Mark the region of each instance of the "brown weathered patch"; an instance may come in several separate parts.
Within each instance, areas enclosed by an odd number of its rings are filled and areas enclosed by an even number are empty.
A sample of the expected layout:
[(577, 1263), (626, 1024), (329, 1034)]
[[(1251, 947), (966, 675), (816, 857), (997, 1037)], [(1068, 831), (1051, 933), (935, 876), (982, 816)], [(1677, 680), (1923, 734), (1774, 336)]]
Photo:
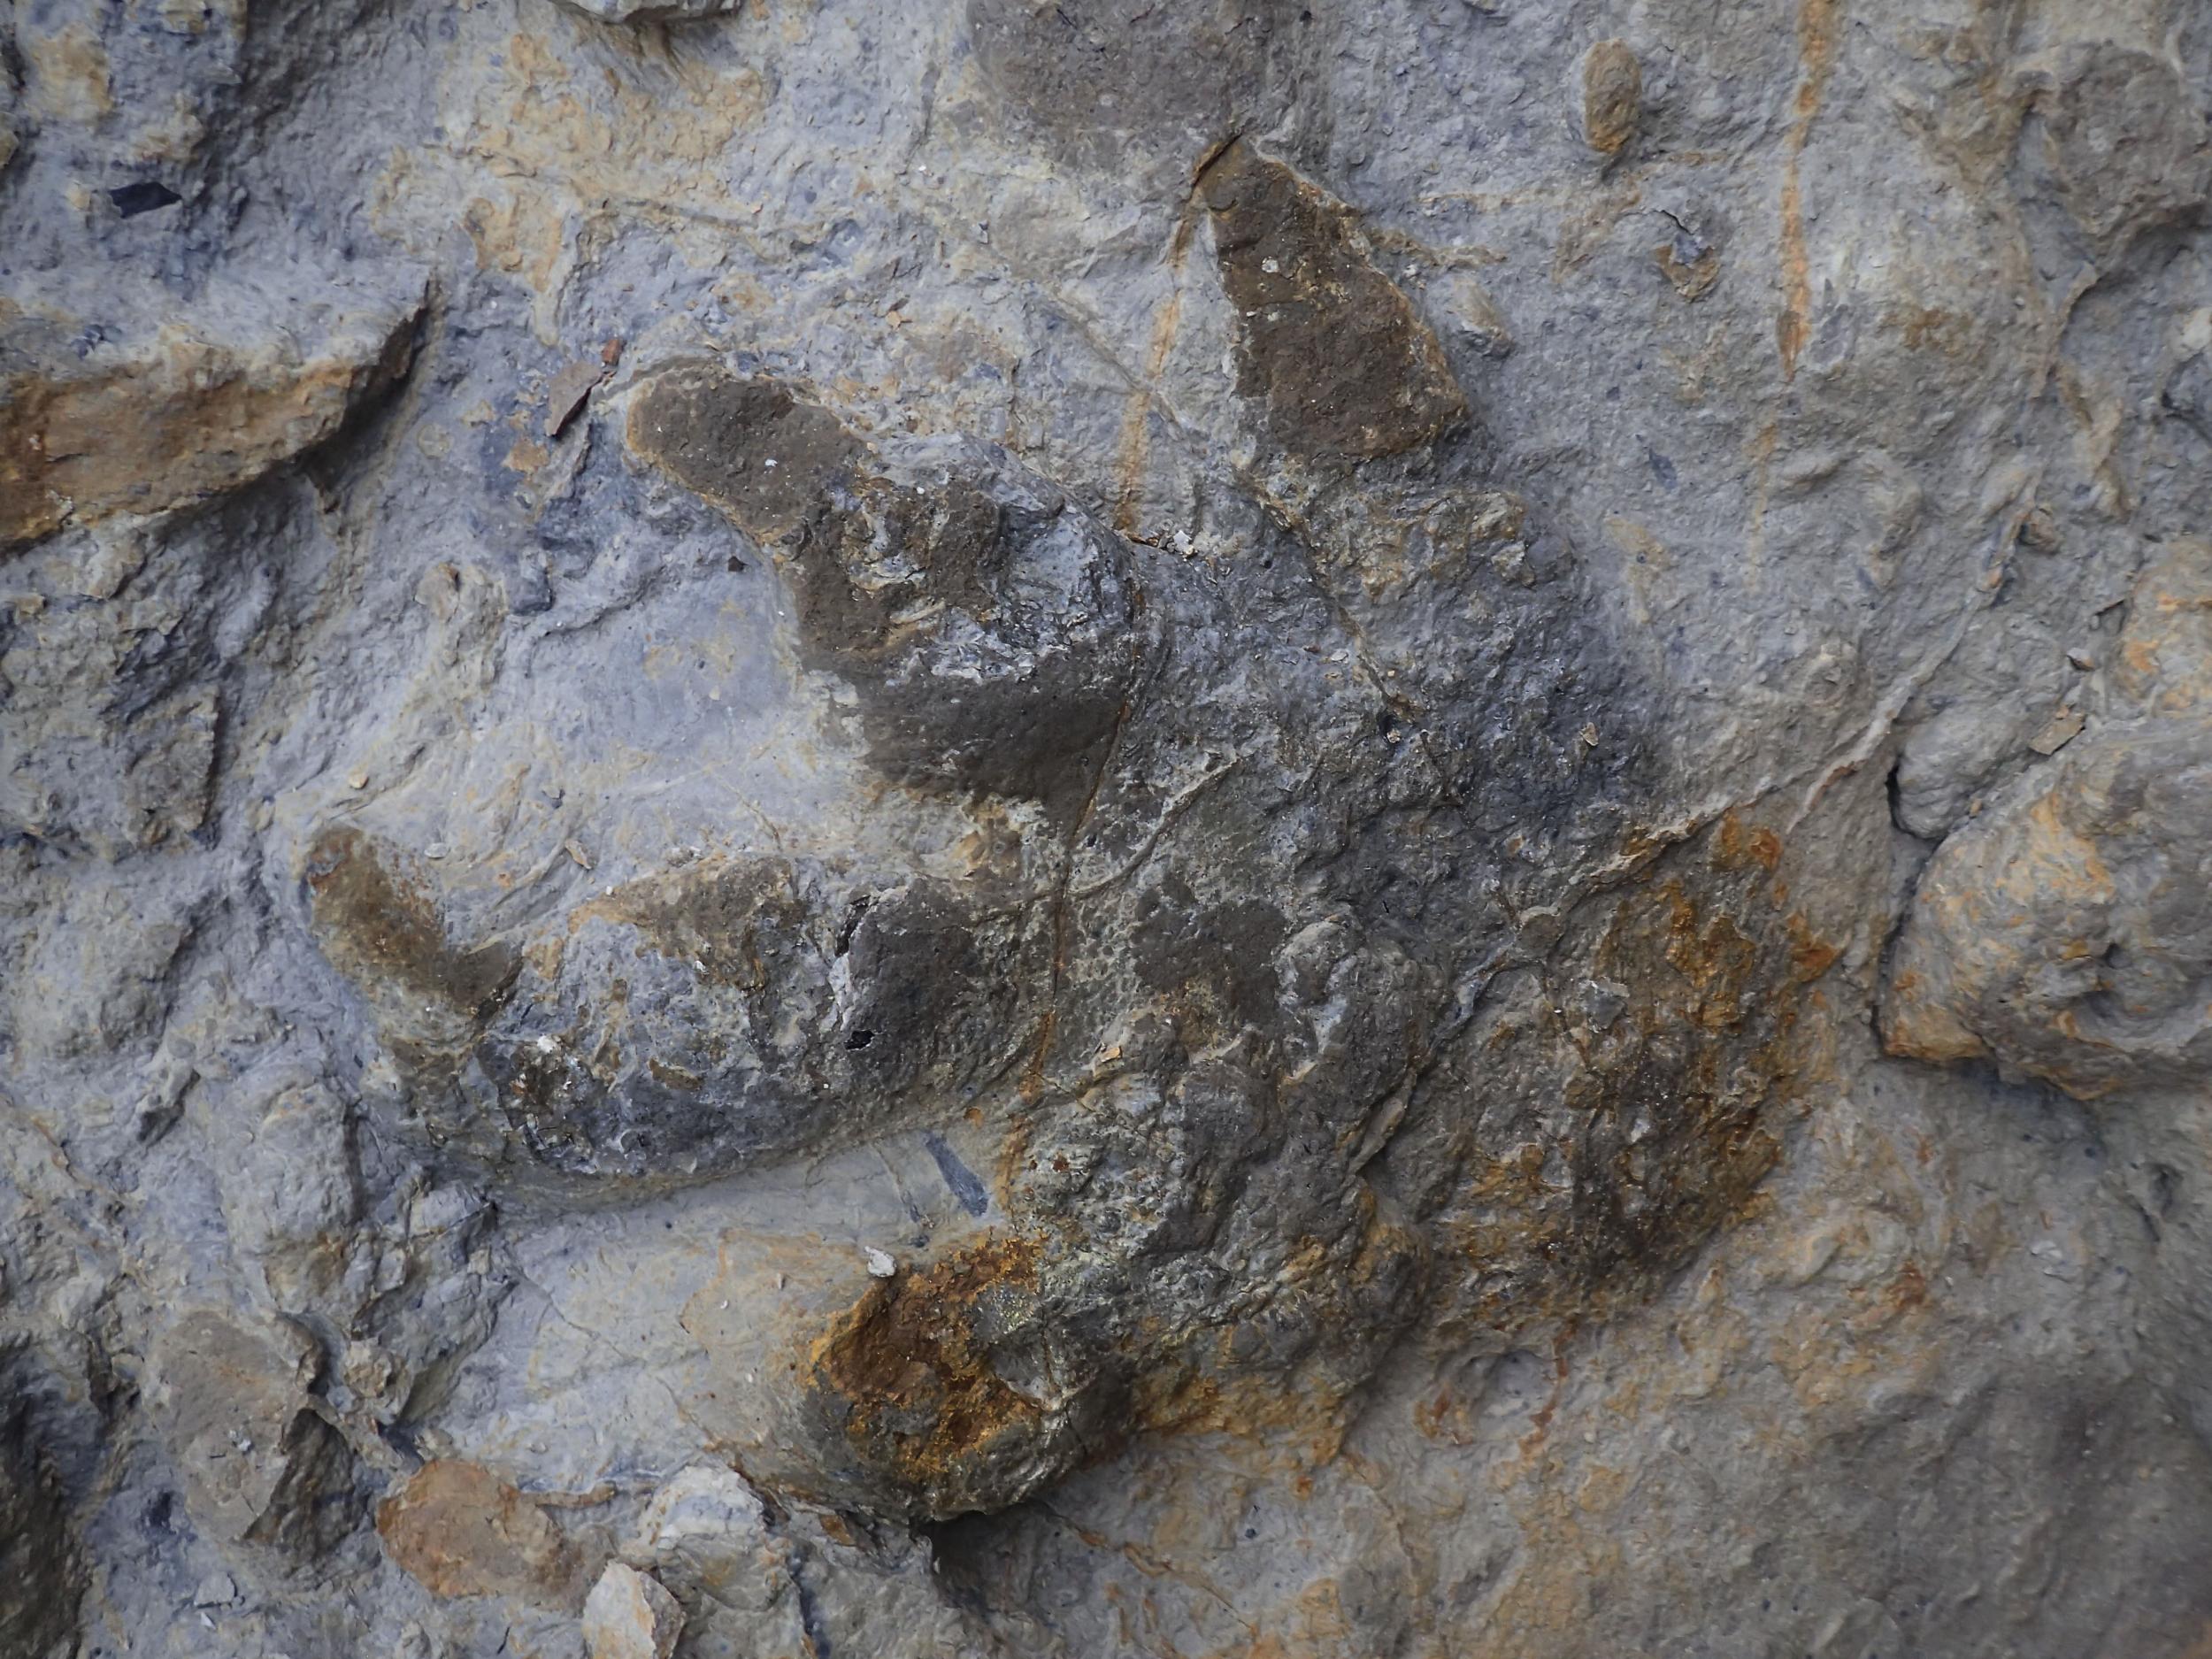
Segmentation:
[(1839, 0), (1800, 0), (1797, 28), (1801, 73), (1793, 104), (1793, 119), (1786, 141), (1781, 208), (1780, 254), (1784, 305), (1775, 322), (1777, 344), (1786, 381), (1793, 378), (1799, 357), (1811, 334), (1811, 287), (1801, 173), (1801, 157), (1825, 90), (1837, 42)]
[(1265, 129), (1288, 94), (1280, 56), (1296, 34), (1299, 8), (1289, 0), (1205, 0), (1169, 9), (1130, 3), (1076, 7), (1038, 5), (1032, 0), (966, 0), (966, 33), (988, 84), (1049, 149), (1069, 162), (1108, 168), (1122, 177), (1148, 152), (1185, 154), (1190, 142), (1217, 142), (1228, 132)]
[(427, 1463), (378, 1509), (375, 1526), (388, 1556), (433, 1594), (443, 1597), (505, 1595), (565, 1610), (580, 1610), (594, 1567), (566, 1539), (541, 1507), (488, 1470), (466, 1461), (442, 1460)]
[(1778, 1156), (1778, 1144), (1760, 1121), (1772, 1080), (1760, 1059), (1754, 1025), (1795, 1018), (1772, 1001), (1776, 949), (1747, 934), (1736, 914), (1707, 912), (1678, 880), (1668, 880), (1648, 902), (1623, 903), (1596, 956), (1600, 972), (1631, 986), (1638, 996), (1624, 1018), (1630, 1027), (1617, 1049), (1570, 1087), (1570, 1102), (1588, 1115), (1586, 1131), (1570, 1155), (1578, 1179), (1572, 1247), (1577, 1276), (1594, 1300), (1633, 1294), (1683, 1264), (1699, 1242), (1743, 1207)]
[(1010, 1386), (995, 1364), (995, 1350), (1034, 1321), (1040, 1306), (1041, 1246), (1028, 1234), (993, 1234), (920, 1271), (875, 1282), (811, 1347), (806, 1363), (827, 1416), (841, 1422), (846, 1446), (872, 1475), (913, 1496), (921, 1512), (941, 1517), (1011, 1502), (1020, 1492), (999, 1490), (1010, 1471), (1063, 1458), (1041, 1457), (1056, 1433), (1047, 1406)]
[(712, 864), (664, 878), (626, 885), (607, 899), (588, 903), (581, 914), (602, 913), (634, 926), (654, 949), (671, 959), (695, 964), (704, 980), (741, 990), (758, 991), (768, 986), (770, 956), (777, 941), (803, 934), (810, 918), (795, 887), (792, 866), (781, 860), (763, 859), (738, 864)]
[(1883, 1303), (1886, 1310), (1893, 1314), (1901, 1313), (1925, 1306), (1930, 1300), (1925, 1275), (1916, 1262), (1908, 1258), (1884, 1294)]
[(1238, 315), (1236, 353), (1240, 394), (1263, 401), (1269, 429), (1286, 447), (1311, 460), (1358, 461), (1398, 453), (1433, 441), (1467, 418), (1467, 403), (1433, 335), (1402, 293), (1375, 267), (1349, 208), (1239, 140), (1208, 166), (1199, 184), (1212, 219), (1224, 288)]
[(403, 373), (412, 352), (414, 311), (326, 344), (321, 355), (302, 358), (295, 348), (257, 342), (248, 347), (173, 333), (157, 346), (82, 375), (26, 373), (0, 384), (0, 548), (46, 535), (71, 522), (90, 524), (117, 514), (157, 512), (234, 488), (334, 434), (357, 402)]
[(1771, 875), (1778, 867), (1783, 849), (1779, 838), (1770, 828), (1762, 826), (1748, 826), (1733, 811), (1723, 815), (1716, 833), (1714, 862), (1717, 868), (1741, 870), (1754, 864)]
[[(1801, 914), (1784, 914), (1775, 873), (1784, 849), (1770, 831), (1731, 819), (1654, 866), (1635, 887), (1587, 922), (1584, 942), (1552, 968), (1552, 994), (1493, 1036), (1484, 1066), (1539, 1092), (1555, 1089), (1564, 1111), (1537, 1111), (1515, 1140), (1493, 1153), (1477, 1152), (1443, 1226), (1471, 1269), (1469, 1310), (1477, 1325), (1511, 1333), (1585, 1319), (1649, 1294), (1688, 1262), (1712, 1232), (1756, 1210), (1758, 1187), (1781, 1152), (1774, 1114), (1824, 1063), (1818, 1025), (1802, 1018), (1819, 995), (1812, 987), (1840, 955)], [(1572, 986), (1602, 995), (1600, 1006), (1578, 1002)]]
[(948, 606), (979, 619), (992, 612), (995, 600), (987, 580), (1007, 557), (1002, 504), (964, 478), (953, 477), (932, 492), (879, 479), (863, 480), (853, 488), (860, 510), (810, 528), (785, 567), (800, 630), (812, 661), (846, 672), (866, 672), (898, 656), (910, 637), (901, 615), (910, 609)]
[(832, 484), (847, 476), (866, 451), (860, 440), (826, 410), (797, 397), (775, 380), (735, 377), (710, 359), (676, 363), (657, 373), (638, 389), (628, 417), (626, 437), (633, 452), (725, 511), (749, 536), (764, 544), (779, 541), (796, 530)]
[(1790, 955), (1793, 977), (1801, 983), (1809, 983), (1824, 976), (1842, 954), (1839, 947), (1817, 935), (1803, 914), (1793, 913), (1786, 921), (1790, 941)]
[(96, 30), (78, 21), (50, 32), (26, 28), (18, 40), (27, 74), (27, 102), (34, 113), (58, 120), (92, 122), (114, 109), (110, 58)]
[(1693, 303), (1711, 290), (1720, 274), (1719, 250), (1709, 246), (1686, 261), (1678, 252), (1673, 242), (1657, 243), (1654, 250), (1655, 262), (1681, 298)]
[(327, 828), (312, 844), (305, 870), (314, 924), (326, 957), (357, 984), (390, 986), (419, 1001), (430, 1000), (454, 1012), (475, 1016), (488, 1008), (511, 982), (520, 963), (514, 950), (499, 943), (464, 949), (451, 941), (427, 885), (400, 872), (388, 850), (355, 826)]
[(772, 381), (735, 380), (703, 360), (665, 370), (641, 390), (630, 418), (630, 443), (636, 452), (722, 509), (749, 536), (770, 546), (791, 598), (803, 662), (847, 678), (861, 695), (861, 724), (872, 762), (901, 784), (1030, 796), (1073, 809), (1095, 772), (1092, 753), (1118, 726), (1128, 681), (1141, 662), (1141, 601), (1125, 547), (1109, 530), (1003, 454), (917, 455), (896, 439), (865, 443), (824, 411)]
[[(1362, 1189), (1361, 1224), (1333, 1241), (1305, 1237), (1277, 1268), (1264, 1309), (1227, 1325), (1196, 1328), (1149, 1320), (1133, 1342), (1145, 1362), (1136, 1368), (1127, 1417), (1132, 1427), (1151, 1432), (1214, 1433), (1261, 1438), (1294, 1456), (1317, 1464), (1338, 1455), (1348, 1422), (1349, 1409), (1397, 1327), (1393, 1310), (1406, 1308), (1423, 1251), (1413, 1232), (1379, 1220), (1372, 1194)], [(1276, 1336), (1294, 1328), (1310, 1334), (1311, 1341), (1293, 1343), (1288, 1356), (1267, 1356), (1255, 1339), (1263, 1323)]]
[(1583, 128), (1585, 140), (1591, 149), (1608, 157), (1618, 154), (1634, 136), (1640, 115), (1642, 88), (1640, 65), (1636, 55), (1624, 41), (1607, 38), (1591, 46), (1583, 61)]
[(1810, 278), (1805, 242), (1802, 192), (1794, 153), (1787, 164), (1782, 197), (1782, 257), (1785, 303), (1776, 320), (1777, 347), (1786, 381), (1793, 378), (1797, 362), (1809, 336)]
[(1929, 349), (1956, 357), (1980, 349), (1980, 339), (1973, 317), (1960, 311), (1909, 304), (1885, 308), (1882, 317), (1883, 325), (1897, 329), (1910, 349)]

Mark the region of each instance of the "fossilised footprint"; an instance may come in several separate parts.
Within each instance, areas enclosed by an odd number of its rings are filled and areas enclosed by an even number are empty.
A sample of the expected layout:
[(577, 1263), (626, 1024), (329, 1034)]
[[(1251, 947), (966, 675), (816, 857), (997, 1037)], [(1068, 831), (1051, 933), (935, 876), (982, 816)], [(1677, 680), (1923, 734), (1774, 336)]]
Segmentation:
[[(1565, 897), (1522, 875), (1550, 966), (1502, 973), (1479, 1019), (1453, 1012), (1457, 987), (1510, 954), (1499, 860), (1535, 826), (1597, 839), (1620, 809), (1601, 792), (1586, 822), (1552, 816), (1537, 783), (1566, 764), (1547, 733), (1586, 724), (1602, 689), (1514, 668), (1483, 640), (1406, 664), (1437, 712), (1432, 741), (1407, 741), (1423, 703), (1340, 667), (1357, 637), (1317, 588), (1309, 550), (1286, 536), (1253, 570), (1263, 591), (1228, 598), (1199, 565), (1125, 542), (998, 449), (968, 440), (864, 439), (790, 388), (694, 360), (648, 376), (628, 414), (632, 449), (718, 510), (776, 564), (802, 664), (849, 686), (869, 771), (872, 851), (728, 845), (586, 885), (557, 911), (503, 930), (389, 833), (327, 826), (304, 861), (312, 928), (326, 958), (353, 983), (429, 1136), (503, 1176), (627, 1198), (963, 1116), (1002, 1148), (985, 1226), (921, 1240), (891, 1278), (790, 1283), (733, 1257), (683, 1315), (709, 1380), (680, 1408), (765, 1481), (845, 1509), (919, 1521), (1006, 1507), (1137, 1431), (1294, 1425), (1325, 1443), (1392, 1345), (1417, 1319), (1502, 1346), (1658, 1285), (1745, 1204), (1777, 1154), (1765, 1116), (1809, 1071), (1796, 1017), (1836, 954), (1784, 902), (1779, 849), (1729, 820), (1673, 850), (1648, 837), (1614, 888)], [(1342, 412), (1327, 449), (1348, 464), (1442, 439), (1461, 405), (1441, 394), (1373, 398), (1295, 379), (1295, 343), (1247, 364), (1282, 419)], [(1233, 258), (1275, 259), (1264, 225), (1316, 209), (1266, 165), (1233, 153), (1216, 165), (1207, 200)], [(1540, 609), (1557, 598), (1440, 545), (1389, 589), (1409, 607)], [(1342, 534), (1361, 539), (1408, 503), (1399, 485), (1337, 481)], [(1437, 485), (1440, 521), (1489, 497)], [(1453, 757), (1452, 733), (1481, 729), (1483, 767)], [(1333, 264), (1299, 290), (1303, 304), (1346, 287)]]
[(1018, 912), (985, 916), (941, 882), (864, 882), (812, 862), (767, 857), (710, 859), (592, 896), (518, 949), (499, 941), (465, 948), (448, 941), (434, 888), (414, 859), (354, 829), (339, 827), (318, 839), (307, 871), (313, 923), (322, 950), (361, 993), (434, 1140), (478, 1159), (647, 1191), (726, 1172), (764, 1157), (835, 1145), (887, 1124), (902, 1103), (925, 1110), (1002, 1068), (1024, 1027), (1021, 989), (1042, 967)]
[(795, 603), (803, 661), (845, 678), (858, 691), (872, 761), (896, 780), (1062, 801), (1079, 798), (1145, 654), (1138, 627), (1141, 601), (1120, 538), (997, 449), (960, 438), (865, 445), (827, 412), (772, 381), (733, 379), (711, 362), (670, 366), (642, 384), (629, 413), (628, 441), (636, 453), (717, 506), (755, 542), (775, 552)]
[[(412, 1109), (440, 1143), (486, 1161), (649, 1187), (711, 1177), (758, 1159), (835, 1143), (966, 1096), (1032, 1036), (1026, 989), (1049, 979), (1048, 928), (1030, 903), (1005, 902), (1021, 872), (985, 862), (958, 885), (905, 870), (851, 871), (842, 862), (733, 853), (607, 888), (525, 934), (455, 938), (427, 864), (353, 825), (336, 824), (315, 838), (303, 869), (319, 948), (359, 993), (406, 1082)], [(868, 446), (828, 413), (769, 381), (736, 380), (697, 361), (664, 369), (640, 389), (629, 427), (638, 452), (721, 508), (750, 539), (775, 551), (796, 616), (801, 659), (853, 685), (871, 762), (902, 786), (1025, 797), (1059, 815), (1081, 806), (1150, 645), (1122, 541), (1000, 451), (966, 440)]]

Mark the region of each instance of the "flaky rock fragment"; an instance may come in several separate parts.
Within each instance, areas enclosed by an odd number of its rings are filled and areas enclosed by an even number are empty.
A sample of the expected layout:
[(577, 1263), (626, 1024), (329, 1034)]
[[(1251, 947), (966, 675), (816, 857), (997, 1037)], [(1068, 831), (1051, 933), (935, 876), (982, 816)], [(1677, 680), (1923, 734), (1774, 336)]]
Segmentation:
[[(323, 325), (313, 344), (303, 347), (291, 329), (242, 334), (234, 316), (218, 313), (201, 322), (165, 317), (145, 337), (66, 357), (42, 349), (32, 364), (0, 380), (0, 549), (43, 536), (69, 523), (90, 525), (119, 513), (156, 513), (235, 488), (329, 437), (359, 403), (403, 373), (412, 354), (419, 305), (342, 312)], [(250, 302), (233, 296), (225, 303), (242, 311)]]
[(685, 1626), (685, 1614), (675, 1598), (652, 1577), (618, 1562), (609, 1563), (587, 1598), (582, 1617), (582, 1632), (590, 1659), (670, 1659)]
[[(775, 1534), (764, 1501), (742, 1475), (724, 1464), (706, 1461), (687, 1465), (651, 1496), (622, 1551), (623, 1559), (674, 1593), (684, 1612), (686, 1649), (707, 1659), (749, 1659), (820, 1646), (819, 1573), (792, 1542)], [(810, 1571), (810, 1588), (803, 1593), (796, 1573)], [(818, 1621), (813, 1637), (809, 1634), (809, 1615)]]
[(188, 1506), (199, 1524), (227, 1541), (273, 1545), (296, 1562), (312, 1560), (355, 1525), (351, 1457), (341, 1436), (319, 1413), (306, 1389), (316, 1365), (311, 1348), (288, 1326), (252, 1332), (212, 1310), (188, 1313), (163, 1333), (150, 1356), (149, 1405), (169, 1453), (182, 1477)]
[(687, 1592), (722, 1594), (733, 1576), (770, 1538), (764, 1502), (744, 1477), (725, 1464), (702, 1463), (687, 1465), (655, 1493), (640, 1517), (628, 1548), (634, 1558), (651, 1563), (656, 1573)]
[[(785, 1502), (771, 1506), (737, 1471), (710, 1460), (686, 1466), (650, 1497), (619, 1555), (619, 1564), (645, 1580), (641, 1594), (657, 1604), (654, 1587), (671, 1592), (681, 1620), (680, 1653), (693, 1659), (783, 1659), (798, 1653), (864, 1654), (872, 1659), (987, 1659), (1004, 1653), (1040, 1651), (1034, 1641), (1007, 1648), (966, 1594), (941, 1573), (928, 1541), (892, 1523)], [(611, 1566), (601, 1585), (616, 1584), (608, 1599), (632, 1609), (638, 1586)], [(643, 1620), (625, 1618), (628, 1629), (641, 1628)]]
[(1893, 952), (1883, 1008), (1884, 1035), (1892, 1052), (1939, 1062), (1990, 1057), (2090, 1099), (2127, 1087), (2191, 1080), (2212, 1063), (2212, 546), (2180, 543), (2139, 580), (2101, 709), (2085, 731), (1947, 840), (1930, 861)]

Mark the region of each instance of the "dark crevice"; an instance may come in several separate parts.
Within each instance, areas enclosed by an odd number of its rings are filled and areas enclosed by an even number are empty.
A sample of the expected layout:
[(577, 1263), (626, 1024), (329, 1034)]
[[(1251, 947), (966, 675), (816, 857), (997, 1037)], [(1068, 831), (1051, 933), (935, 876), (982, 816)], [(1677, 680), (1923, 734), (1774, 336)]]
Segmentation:
[(156, 180), (136, 180), (127, 184), (110, 188), (106, 193), (122, 218), (127, 219), (176, 204), (182, 199), (179, 194)]

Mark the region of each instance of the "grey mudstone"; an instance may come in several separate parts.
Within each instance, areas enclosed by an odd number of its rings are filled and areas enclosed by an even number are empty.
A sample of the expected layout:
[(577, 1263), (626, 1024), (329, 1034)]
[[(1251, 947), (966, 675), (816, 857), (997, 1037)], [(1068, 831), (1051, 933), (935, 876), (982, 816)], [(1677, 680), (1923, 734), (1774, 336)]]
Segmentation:
[(50, 4), (0, 20), (0, 1654), (157, 1659), (1031, 1655), (2200, 1655), (2212, 1643), (2212, 15), (2194, 3), (1588, 7), (1555, 0), (624, 3)]
[(2190, 541), (2162, 554), (2137, 584), (2092, 723), (2083, 713), (2057, 720), (2052, 732), (2064, 742), (1946, 841), (1924, 872), (1891, 961), (1883, 1023), (1892, 1050), (1938, 1061), (1993, 1058), (2091, 1100), (2129, 1087), (2190, 1086), (2212, 1066), (2212, 545)]
[(692, 20), (739, 11), (743, 0), (562, 0), (587, 16), (615, 23), (647, 23)]

